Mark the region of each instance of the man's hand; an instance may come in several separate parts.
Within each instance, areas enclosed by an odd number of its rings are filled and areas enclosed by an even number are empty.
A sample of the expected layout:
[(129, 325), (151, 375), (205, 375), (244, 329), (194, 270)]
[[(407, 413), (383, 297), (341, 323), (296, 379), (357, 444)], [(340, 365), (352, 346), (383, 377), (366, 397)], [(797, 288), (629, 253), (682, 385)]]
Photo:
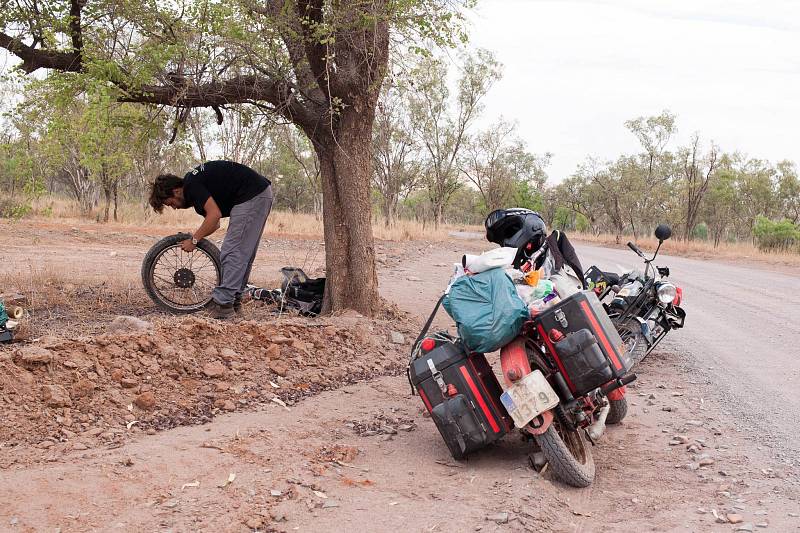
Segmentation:
[(187, 239), (181, 242), (181, 249), (186, 252), (189, 253), (195, 250), (196, 246), (192, 243), (192, 239)]

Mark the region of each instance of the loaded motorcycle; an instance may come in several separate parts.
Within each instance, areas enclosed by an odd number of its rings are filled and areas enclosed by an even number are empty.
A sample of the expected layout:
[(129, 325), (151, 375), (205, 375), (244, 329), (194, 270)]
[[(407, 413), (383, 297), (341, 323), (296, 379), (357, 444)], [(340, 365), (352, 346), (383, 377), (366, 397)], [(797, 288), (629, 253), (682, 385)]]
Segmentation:
[[(587, 487), (594, 481), (595, 467), (591, 447), (603, 434), (607, 423), (618, 423), (626, 414), (625, 386), (636, 378), (630, 371), (632, 364), (621, 338), (595, 293), (591, 291), (579, 291), (525, 319), (520, 330), (499, 349), (504, 391), (484, 353), (469, 348), (463, 339), (441, 332), (428, 335), (428, 329), (440, 304), (434, 310), (413, 346), (407, 374), (413, 390), (417, 391), (453, 457), (460, 459), (499, 440), (515, 429), (535, 441), (556, 477), (574, 487)], [(507, 210), (513, 231), (522, 231), (522, 246), (528, 247), (532, 234), (540, 237), (544, 226), (538, 215), (527, 210)], [(503, 283), (512, 283), (501, 268), (463, 277), (467, 283), (494, 283), (492, 291), (501, 292)], [(505, 238), (503, 245), (517, 243)], [(452, 298), (455, 282), (447, 295)]]
[(620, 275), (610, 272), (604, 272), (594, 266), (589, 268), (584, 276), (588, 287), (594, 291), (602, 302), (609, 296), (612, 300), (604, 304), (610, 317), (624, 341), (634, 363), (641, 362), (652, 352), (670, 331), (684, 327), (686, 314), (682, 307), (683, 291), (667, 279), (670, 274), (670, 268), (653, 265), (661, 246), (671, 235), (671, 229), (665, 225), (659, 225), (654, 232), (659, 243), (652, 257), (648, 259), (639, 247), (629, 241), (627, 246), (645, 261), (644, 273), (634, 271)]

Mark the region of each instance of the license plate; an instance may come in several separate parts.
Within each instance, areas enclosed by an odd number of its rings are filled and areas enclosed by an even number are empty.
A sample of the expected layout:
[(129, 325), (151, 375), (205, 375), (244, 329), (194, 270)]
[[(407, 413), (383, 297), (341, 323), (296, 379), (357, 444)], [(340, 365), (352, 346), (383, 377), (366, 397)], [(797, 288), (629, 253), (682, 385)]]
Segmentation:
[(529, 422), (542, 413), (558, 405), (560, 400), (555, 392), (539, 370), (535, 370), (506, 390), (501, 396), (501, 401), (519, 429), (526, 426)]

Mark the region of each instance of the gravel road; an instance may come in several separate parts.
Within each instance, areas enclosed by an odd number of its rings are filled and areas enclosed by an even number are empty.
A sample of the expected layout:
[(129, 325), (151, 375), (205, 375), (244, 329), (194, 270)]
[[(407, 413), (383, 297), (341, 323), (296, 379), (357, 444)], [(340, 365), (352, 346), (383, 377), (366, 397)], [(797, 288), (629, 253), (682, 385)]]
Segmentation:
[[(800, 410), (800, 398), (797, 393), (800, 376), (800, 329), (797, 324), (800, 313), (800, 276), (751, 267), (660, 255), (655, 264), (671, 268), (671, 279), (684, 290), (684, 307), (687, 312), (686, 327), (668, 337), (671, 346), (693, 358), (700, 375), (725, 398), (729, 413), (740, 421), (740, 430), (752, 432), (758, 444), (772, 448), (777, 459), (796, 465), (800, 463), (800, 439), (798, 435), (797, 415)], [(594, 263), (605, 270), (620, 271), (620, 266), (628, 269), (644, 265), (631, 251), (580, 245), (577, 249), (585, 268)]]

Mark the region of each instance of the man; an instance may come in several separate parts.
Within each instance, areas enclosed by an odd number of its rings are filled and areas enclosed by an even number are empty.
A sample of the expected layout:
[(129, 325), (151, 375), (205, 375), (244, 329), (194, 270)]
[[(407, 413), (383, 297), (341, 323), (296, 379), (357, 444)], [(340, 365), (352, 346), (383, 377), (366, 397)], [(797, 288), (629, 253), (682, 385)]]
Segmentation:
[(204, 219), (191, 238), (182, 242), (181, 247), (186, 252), (192, 252), (199, 241), (215, 232), (220, 226), (220, 218), (230, 217), (228, 228), (221, 250), (222, 278), (221, 284), (212, 290), (212, 300), (209, 310), (211, 316), (220, 319), (228, 318), (241, 310), (241, 296), (248, 280), (258, 247), (273, 201), (271, 182), (255, 171), (244, 165), (228, 161), (211, 161), (202, 164), (189, 172), (183, 178), (170, 174), (159, 175), (152, 185), (149, 203), (156, 212), (161, 213), (165, 205), (177, 209), (194, 208)]

